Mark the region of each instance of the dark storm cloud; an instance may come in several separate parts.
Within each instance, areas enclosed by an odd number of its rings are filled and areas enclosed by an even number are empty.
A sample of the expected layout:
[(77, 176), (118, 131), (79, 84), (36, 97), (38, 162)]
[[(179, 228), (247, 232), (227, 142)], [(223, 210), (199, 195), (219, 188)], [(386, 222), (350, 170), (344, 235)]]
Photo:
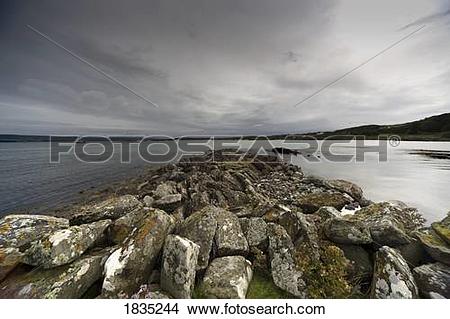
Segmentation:
[[(101, 133), (196, 134), (259, 134), (332, 129), (356, 123), (403, 121), (445, 110), (449, 102), (448, 77), (441, 74), (450, 69), (448, 35), (448, 28), (429, 28), (401, 47), (335, 85), (299, 108), (291, 108), (294, 104), (404, 35), (397, 28), (428, 11), (427, 21), (448, 16), (448, 1), (383, 1), (362, 5), (361, 1), (311, 0), (304, 1), (292, 0), (135, 0), (59, 1), (55, 0), (27, 1), (1, 1), (0, 19), (0, 133)], [(27, 25), (34, 27), (134, 91), (160, 105), (157, 109), (30, 30)], [(384, 10), (389, 3), (390, 12)]]

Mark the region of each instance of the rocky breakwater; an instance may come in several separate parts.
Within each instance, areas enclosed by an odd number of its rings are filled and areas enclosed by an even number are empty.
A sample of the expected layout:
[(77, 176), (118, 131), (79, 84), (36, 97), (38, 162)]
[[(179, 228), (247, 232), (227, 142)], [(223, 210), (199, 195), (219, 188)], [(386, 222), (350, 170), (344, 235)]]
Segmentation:
[(0, 220), (0, 297), (5, 298), (445, 298), (450, 297), (450, 216), (424, 229), (424, 221), (416, 210), (398, 202), (373, 203), (366, 199), (358, 186), (343, 180), (325, 180), (304, 176), (300, 168), (283, 163), (279, 158), (268, 156), (245, 157), (239, 162), (234, 162), (221, 153), (216, 151), (213, 162), (210, 155), (203, 158), (192, 158), (174, 165), (168, 165), (144, 176), (145, 182), (127, 188), (128, 194), (110, 197), (103, 201), (74, 207), (63, 217), (24, 215), (9, 215)]

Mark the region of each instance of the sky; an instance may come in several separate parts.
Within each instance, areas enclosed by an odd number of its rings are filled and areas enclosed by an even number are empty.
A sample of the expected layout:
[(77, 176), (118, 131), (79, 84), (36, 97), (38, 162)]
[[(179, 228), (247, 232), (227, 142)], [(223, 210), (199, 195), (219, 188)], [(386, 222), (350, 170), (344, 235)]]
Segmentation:
[[(62, 1), (58, 0), (0, 0), (0, 133), (33, 134), (135, 134), (158, 135), (223, 135), (297, 133), (328, 130), (367, 124), (390, 124), (406, 122), (450, 111), (450, 0), (305, 0), (95, 0)], [(354, 72), (299, 105), (295, 105), (355, 68)], [(357, 68), (370, 58), (369, 63)], [(390, 50), (382, 51), (396, 43)]]

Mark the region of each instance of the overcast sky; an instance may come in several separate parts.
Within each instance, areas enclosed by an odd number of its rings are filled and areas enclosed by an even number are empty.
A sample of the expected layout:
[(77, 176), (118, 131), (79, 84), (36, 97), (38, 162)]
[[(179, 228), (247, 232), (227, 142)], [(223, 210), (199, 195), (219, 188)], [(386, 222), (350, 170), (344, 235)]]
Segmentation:
[[(110, 133), (183, 135), (190, 134), (255, 134), (325, 130), (365, 124), (399, 123), (450, 111), (450, 0), (341, 0), (136, 0), (10, 1), (0, 0), (0, 133), (53, 134), (75, 134)], [(423, 29), (333, 86), (294, 108), (295, 104), (423, 25)], [(32, 31), (28, 24), (145, 98), (159, 105), (155, 107)]]

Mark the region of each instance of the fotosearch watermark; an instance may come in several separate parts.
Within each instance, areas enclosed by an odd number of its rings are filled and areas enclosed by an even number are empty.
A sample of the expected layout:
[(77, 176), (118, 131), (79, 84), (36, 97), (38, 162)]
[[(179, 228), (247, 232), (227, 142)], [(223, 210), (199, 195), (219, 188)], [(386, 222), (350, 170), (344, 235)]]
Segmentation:
[(167, 136), (111, 137), (91, 135), (87, 136), (71, 137), (50, 136), (50, 163), (60, 163), (64, 157), (73, 157), (77, 160), (86, 163), (104, 163), (118, 158), (121, 163), (131, 163), (133, 158), (137, 156), (143, 161), (153, 164), (163, 164), (176, 162), (189, 158), (189, 162), (236, 162), (247, 161), (258, 158), (258, 156), (269, 156), (264, 160), (277, 162), (281, 159), (291, 163), (296, 157), (300, 157), (309, 162), (319, 162), (323, 161), (339, 163), (364, 162), (368, 156), (376, 157), (379, 162), (388, 162), (388, 148), (399, 147), (401, 140), (399, 136), (380, 136), (378, 140), (368, 139), (361, 135), (343, 135), (329, 136), (323, 139), (312, 136), (303, 136), (301, 140), (287, 138), (274, 140), (266, 136), (259, 136), (254, 138), (230, 136), (188, 136), (175, 138)]

